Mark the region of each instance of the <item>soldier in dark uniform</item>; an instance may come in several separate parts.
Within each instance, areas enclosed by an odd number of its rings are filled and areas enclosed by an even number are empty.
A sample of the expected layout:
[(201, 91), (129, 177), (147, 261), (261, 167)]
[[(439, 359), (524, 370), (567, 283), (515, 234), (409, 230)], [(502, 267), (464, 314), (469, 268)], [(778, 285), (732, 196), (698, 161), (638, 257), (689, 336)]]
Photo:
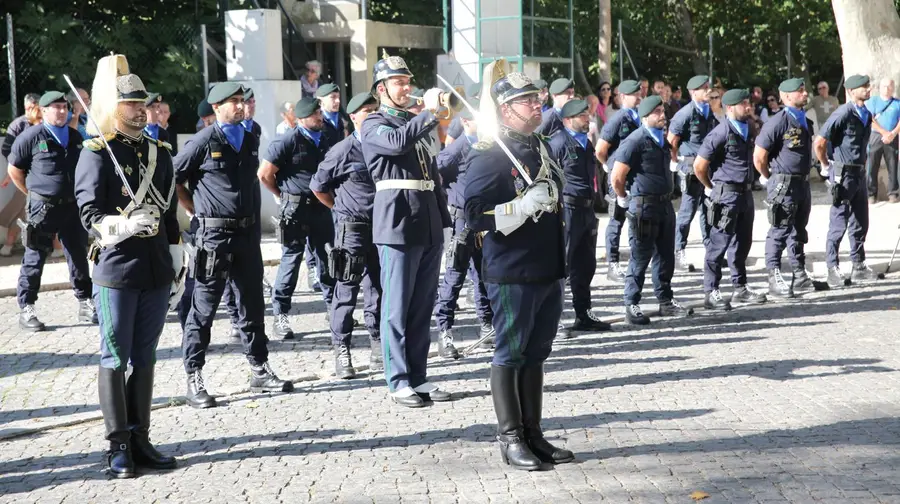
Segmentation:
[[(769, 295), (782, 299), (791, 297), (795, 294), (814, 290), (814, 283), (806, 268), (805, 245), (808, 241), (807, 227), (812, 206), (809, 180), (811, 151), (813, 134), (812, 122), (805, 117), (805, 109), (808, 97), (802, 78), (784, 80), (779, 87), (785, 108), (770, 117), (762, 127), (756, 141), (754, 164), (760, 175), (760, 182), (767, 187), (768, 218), (770, 225), (766, 240), (765, 256), (768, 273)], [(781, 270), (781, 256), (786, 247), (792, 267), (792, 279), (786, 283)]]
[[(819, 131), (814, 143), (815, 153), (831, 183), (832, 203), (826, 246), (826, 261), (828, 268), (828, 285), (835, 288), (848, 285), (852, 282), (868, 282), (876, 279), (876, 274), (866, 265), (864, 244), (868, 229), (868, 208), (865, 166), (867, 155), (867, 145), (872, 125), (872, 118), (864, 103), (870, 97), (869, 76), (854, 75), (846, 79), (845, 84), (849, 94), (848, 101), (834, 112)], [(853, 264), (850, 278), (845, 277), (839, 267), (839, 245), (844, 235), (849, 230), (850, 236), (850, 257)], [(834, 147), (834, 161), (830, 161), (826, 155), (827, 142), (831, 142)]]
[[(160, 454), (150, 442), (149, 435), (156, 350), (169, 308), (180, 298), (184, 268), (183, 248), (180, 242), (174, 194), (174, 174), (168, 144), (151, 138), (142, 131), (146, 123), (146, 92), (140, 79), (129, 71), (123, 55), (111, 55), (100, 60), (93, 85), (92, 120), (87, 131), (96, 137), (84, 142), (75, 172), (74, 191), (78, 207), (72, 211), (95, 240), (92, 247), (93, 273), (93, 298), (100, 313), (100, 365), (98, 377), (99, 402), (110, 447), (107, 457), (108, 473), (117, 478), (135, 477), (136, 468), (169, 469), (176, 467), (176, 458)], [(132, 370), (126, 381), (126, 370), (130, 363)]]
[(375, 185), (364, 162), (358, 131), (366, 117), (377, 109), (377, 99), (369, 93), (361, 93), (351, 98), (347, 110), (357, 130), (330, 149), (309, 184), (310, 188), (318, 200), (331, 210), (336, 220), (336, 237), (333, 248), (329, 253), (329, 272), (337, 279), (332, 302), (330, 321), (335, 358), (335, 375), (346, 380), (356, 376), (350, 353), (352, 331), (354, 326), (353, 312), (356, 307), (361, 281), (364, 293), (364, 321), (370, 337), (370, 371), (381, 370), (383, 365), (380, 330), (380, 302), (382, 293), (378, 252), (372, 240), (372, 211), (375, 194)]
[[(479, 128), (483, 131), (498, 131), (497, 139), (478, 142), (469, 156), (465, 200), (466, 223), (476, 232), (485, 232), (483, 250), (483, 277), (494, 313), (493, 324), (496, 331), (496, 346), (491, 367), (490, 388), (498, 424), (498, 438), (503, 462), (521, 470), (537, 470), (545, 463), (556, 464), (574, 461), (573, 452), (552, 445), (543, 436), (541, 428), (544, 372), (543, 364), (551, 352), (563, 306), (563, 279), (565, 275), (565, 237), (558, 203), (565, 175), (552, 159), (546, 141), (534, 133), (540, 121), (539, 91), (523, 73), (508, 73), (506, 61), (501, 59), (489, 64), (484, 72)], [(507, 146), (516, 163), (495, 142), (499, 140)]]
[(330, 311), (335, 281), (324, 267), (327, 263), (326, 245), (332, 242), (334, 237), (334, 227), (330, 210), (317, 199), (310, 188), (310, 182), (331, 146), (323, 131), (323, 116), (316, 98), (306, 97), (297, 102), (295, 109), (298, 126), (271, 143), (259, 167), (258, 176), (262, 184), (275, 195), (281, 207), (280, 212), (279, 234), (282, 247), (282, 258), (273, 284), (272, 303), (275, 319), (273, 333), (282, 339), (294, 339), (294, 333), (288, 320), (292, 296), (296, 287), (300, 266), (308, 239), (316, 259), (316, 263), (322, 270), (320, 282), (327, 315)]
[(160, 103), (161, 105), (163, 98), (159, 93), (148, 93), (148, 97), (145, 103), (147, 114), (147, 124), (144, 129), (144, 132), (153, 139), (169, 143), (169, 135), (168, 131), (160, 127), (158, 120)]
[(360, 130), (364, 160), (377, 186), (373, 210), (373, 238), (378, 247), (382, 272), (381, 336), (383, 342), (386, 378), (392, 399), (403, 406), (422, 407), (429, 401), (449, 401), (450, 394), (427, 380), (427, 359), (430, 342), (430, 320), (436, 298), (445, 228), (448, 232), (452, 223), (447, 208), (447, 202), (438, 184), (440, 176), (435, 167), (431, 133), (439, 124), (438, 114), (449, 113), (441, 104), (441, 90), (436, 88), (426, 91), (423, 100), (425, 110), (416, 116), (408, 113), (411, 74), (403, 58), (385, 55), (384, 59), (378, 61), (373, 70), (374, 89), (381, 103), (379, 111), (368, 116)]
[[(684, 272), (694, 271), (694, 266), (687, 262), (685, 252), (691, 223), (698, 209), (706, 209), (702, 204), (705, 197), (703, 184), (699, 183), (693, 171), (693, 165), (697, 152), (707, 134), (719, 123), (710, 109), (707, 96), (709, 91), (709, 77), (705, 75), (691, 77), (686, 86), (692, 98), (691, 103), (681, 108), (672, 119), (667, 138), (672, 147), (670, 169), (678, 174), (681, 184), (681, 204), (677, 213), (675, 245), (676, 249), (676, 270)], [(702, 236), (705, 245), (707, 239), (709, 226), (705, 211), (701, 211), (699, 217)]]
[(552, 107), (543, 111), (541, 124), (536, 133), (549, 137), (552, 136), (555, 132), (563, 128), (560, 113), (563, 106), (574, 97), (574, 83), (571, 79), (561, 78), (555, 80), (550, 84), (549, 93), (552, 97)]
[(323, 135), (328, 141), (329, 145), (334, 145), (344, 139), (346, 135), (344, 120), (341, 116), (341, 102), (339, 89), (337, 85), (330, 83), (321, 85), (316, 92), (316, 96), (319, 101), (324, 122), (322, 130)]
[(91, 296), (92, 286), (87, 260), (87, 233), (78, 220), (74, 190), (74, 177), (80, 151), (82, 138), (78, 131), (65, 124), (68, 111), (65, 94), (55, 91), (44, 93), (39, 102), (44, 122), (29, 127), (15, 138), (8, 160), (8, 174), (19, 190), (28, 195), (27, 212), (27, 226), (23, 233), (24, 253), (17, 286), (18, 304), (21, 310), (18, 321), (20, 328), (32, 331), (41, 331), (46, 328), (36, 315), (34, 305), (37, 300), (45, 261), (53, 249), (54, 235), (58, 234), (67, 260), (70, 279), (79, 306), (77, 318), (79, 322), (97, 323), (97, 315)]
[(669, 153), (671, 147), (664, 137), (665, 120), (664, 109), (661, 98), (657, 94), (643, 100), (638, 110), (643, 125), (636, 130), (619, 146), (613, 159), (612, 185), (616, 195), (616, 206), (628, 209), (631, 257), (625, 282), (625, 294), (626, 318), (629, 323), (641, 325), (649, 324), (650, 320), (639, 307), (647, 266), (652, 262), (654, 291), (659, 303), (658, 315), (683, 317), (693, 314), (693, 310), (685, 308), (672, 297), (671, 280), (674, 270), (674, 242), (675, 224), (674, 211), (671, 201), (673, 182), (669, 168)]
[[(751, 188), (753, 179), (752, 158), (753, 141), (748, 121), (753, 116), (749, 90), (732, 88), (721, 97), (727, 118), (707, 135), (697, 153), (693, 168), (697, 178), (704, 187), (708, 207), (701, 210), (709, 212), (708, 221), (711, 225), (706, 251), (704, 274), (705, 308), (730, 311), (733, 303), (747, 303), (758, 304), (766, 301), (766, 296), (752, 291), (747, 285), (746, 261), (752, 244), (752, 234), (755, 208)], [(722, 264), (727, 254), (734, 289), (730, 302), (722, 297), (719, 289), (722, 273)]]
[(199, 118), (196, 126), (197, 132), (198, 132), (215, 123), (216, 119), (215, 113), (212, 107), (205, 97), (198, 105), (197, 112)]
[[(618, 85), (619, 92), (622, 96), (622, 107), (602, 128), (595, 155), (606, 173), (610, 174), (611, 160), (621, 142), (641, 126), (637, 111), (642, 98), (641, 93), (640, 83), (633, 80), (625, 80)], [(613, 282), (622, 283), (625, 279), (625, 271), (620, 264), (619, 249), (622, 229), (625, 221), (625, 208), (613, 205), (616, 195), (611, 184), (611, 178), (607, 177), (609, 183), (607, 188), (610, 199), (610, 217), (605, 233), (605, 243), (608, 267), (607, 278)]]
[(571, 335), (576, 331), (606, 331), (611, 329), (611, 325), (600, 320), (591, 310), (591, 284), (596, 268), (596, 247), (598, 224), (593, 208), (594, 203), (593, 178), (596, 171), (594, 147), (586, 135), (590, 125), (588, 106), (586, 101), (578, 99), (567, 102), (560, 111), (563, 128), (554, 133), (549, 142), (551, 153), (566, 175), (562, 198), (563, 214), (565, 225), (566, 259), (575, 315), (574, 323), (564, 335)]
[(256, 103), (254, 94), (252, 89), (246, 89), (244, 95), (244, 118), (241, 122), (241, 124), (247, 132), (251, 133), (259, 139), (262, 133), (260, 125), (253, 119), (255, 115), (255, 107)]
[[(463, 128), (463, 137), (444, 149), (437, 157), (437, 165), (442, 184), (447, 191), (451, 217), (454, 223), (453, 234), (448, 247), (444, 274), (439, 290), (434, 312), (435, 321), (439, 331), (438, 348), (440, 357), (457, 359), (459, 354), (453, 343), (453, 327), (458, 306), (457, 302), (468, 272), (475, 290), (475, 309), (481, 325), (481, 337), (490, 338), (494, 332), (492, 322), (493, 314), (481, 276), (482, 264), (481, 238), (466, 223), (464, 207), (464, 195), (468, 181), (466, 161), (473, 145), (478, 142), (477, 125), (471, 112), (467, 108), (456, 115)], [(478, 107), (478, 100), (469, 99), (470, 106)]]
[(264, 305), (262, 287), (263, 267), (257, 232), (254, 227), (259, 219), (258, 190), (253, 170), (258, 161), (258, 139), (242, 127), (244, 90), (240, 84), (227, 82), (215, 85), (207, 97), (216, 114), (216, 123), (204, 129), (191, 140), (174, 160), (179, 201), (188, 213), (196, 216), (198, 227), (194, 240), (196, 252), (192, 258), (195, 284), (190, 311), (185, 324), (183, 341), (184, 363), (187, 374), (187, 402), (194, 408), (216, 407), (215, 399), (209, 395), (202, 374), (210, 338), (210, 329), (226, 283), (230, 283), (238, 307), (244, 352), (251, 366), (250, 390), (256, 392), (287, 392), (293, 390), (293, 383), (278, 379), (268, 361), (268, 351), (264, 323)]

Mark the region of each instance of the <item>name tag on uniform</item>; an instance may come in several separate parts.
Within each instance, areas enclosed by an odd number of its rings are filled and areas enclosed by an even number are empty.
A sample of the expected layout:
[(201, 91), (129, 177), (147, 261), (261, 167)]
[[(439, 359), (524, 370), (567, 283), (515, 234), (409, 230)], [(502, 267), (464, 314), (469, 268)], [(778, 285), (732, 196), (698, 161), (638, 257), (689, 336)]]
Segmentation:
[(217, 152), (213, 151), (215, 152), (211, 152), (211, 158), (214, 159), (218, 159), (222, 157), (222, 153), (221, 152)]

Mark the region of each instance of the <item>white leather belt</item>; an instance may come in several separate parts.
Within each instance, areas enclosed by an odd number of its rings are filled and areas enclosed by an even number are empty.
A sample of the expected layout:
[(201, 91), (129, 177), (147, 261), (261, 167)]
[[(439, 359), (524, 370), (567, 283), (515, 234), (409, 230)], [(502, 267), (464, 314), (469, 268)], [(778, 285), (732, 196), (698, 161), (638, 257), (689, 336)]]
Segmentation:
[(434, 180), (416, 180), (392, 179), (390, 180), (384, 180), (376, 182), (376, 191), (380, 191), (392, 189), (423, 191), (433, 191), (435, 186)]

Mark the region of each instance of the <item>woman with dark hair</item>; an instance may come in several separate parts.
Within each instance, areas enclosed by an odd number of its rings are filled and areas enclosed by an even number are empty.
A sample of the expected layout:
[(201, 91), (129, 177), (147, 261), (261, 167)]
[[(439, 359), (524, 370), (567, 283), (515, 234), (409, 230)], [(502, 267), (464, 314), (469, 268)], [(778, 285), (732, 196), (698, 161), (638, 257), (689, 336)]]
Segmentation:
[(760, 116), (761, 121), (764, 123), (772, 116), (782, 109), (777, 93), (771, 91), (766, 94), (765, 105)]
[(596, 94), (599, 99), (599, 104), (597, 107), (596, 112), (597, 116), (604, 125), (607, 121), (607, 111), (612, 110), (613, 102), (613, 95), (611, 83), (607, 81), (603, 81), (597, 90)]

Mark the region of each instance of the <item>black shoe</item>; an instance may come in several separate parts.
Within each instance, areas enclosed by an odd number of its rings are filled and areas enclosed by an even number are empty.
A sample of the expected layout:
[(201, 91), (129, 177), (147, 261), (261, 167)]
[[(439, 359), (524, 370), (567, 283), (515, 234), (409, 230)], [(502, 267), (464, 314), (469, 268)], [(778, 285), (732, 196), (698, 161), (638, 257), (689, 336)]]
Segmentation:
[(150, 417), (153, 395), (154, 367), (147, 368), (134, 368), (126, 384), (128, 423), (131, 434), (132, 457), (136, 466), (158, 470), (174, 469), (178, 464), (174, 457), (162, 455), (152, 444), (149, 439)]
[(645, 315), (642, 311), (639, 305), (633, 304), (626, 307), (626, 321), (631, 324), (636, 325), (645, 325), (650, 324), (650, 318)]
[(851, 285), (851, 279), (844, 276), (839, 267), (839, 266), (828, 268), (827, 283), (829, 287), (835, 289)]
[(79, 307), (77, 317), (79, 322), (86, 323), (98, 324), (98, 316), (92, 299), (88, 298), (88, 299), (79, 300)]
[(817, 290), (814, 282), (809, 275), (804, 266), (793, 269), (792, 291), (795, 293), (805, 293)]
[(730, 311), (732, 308), (731, 303), (723, 298), (719, 289), (716, 289), (706, 294), (704, 302), (704, 308), (708, 310), (715, 310)]
[(570, 328), (571, 331), (592, 331), (596, 332), (601, 331), (607, 331), (611, 330), (611, 324), (600, 320), (592, 311), (588, 310), (581, 313), (576, 313), (575, 321)]
[(871, 268), (867, 266), (866, 261), (853, 263), (850, 277), (851, 283), (866, 283), (875, 281), (878, 277), (876, 273)]
[(266, 362), (259, 366), (251, 366), (250, 390), (255, 393), (264, 392), (290, 392), (294, 390), (293, 382), (279, 379), (272, 369), (269, 363)]
[(767, 300), (767, 296), (763, 293), (758, 292), (751, 290), (747, 285), (740, 285), (735, 287), (732, 295), (731, 302), (737, 304), (764, 304)]
[(237, 327), (233, 325), (232, 324), (230, 335), (231, 338), (241, 340), (242, 336), (241, 330)]
[(459, 354), (453, 343), (453, 338), (452, 329), (448, 329), (440, 331), (438, 339), (438, 348), (440, 357), (454, 360), (459, 359)]
[(370, 350), (369, 371), (381, 371), (384, 369), (382, 345), (382, 341), (379, 339), (374, 339), (370, 338)]
[(482, 346), (489, 348), (495, 348), (495, 339), (496, 333), (491, 321), (486, 319), (481, 321), (480, 330), (480, 338), (484, 339)]
[(677, 317), (681, 318), (690, 316), (694, 314), (693, 308), (686, 308), (675, 299), (664, 301), (659, 303), (658, 310), (658, 315), (664, 317)]
[(618, 283), (624, 283), (626, 277), (625, 272), (618, 261), (614, 261), (608, 263), (607, 279), (613, 282)]
[(294, 339), (294, 333), (289, 323), (287, 314), (276, 314), (275, 317), (273, 329), (273, 336), (286, 340), (290, 340)]
[(44, 324), (38, 319), (33, 305), (30, 304), (23, 307), (19, 315), (19, 320), (18, 320), (20, 328), (33, 332), (44, 331), (46, 328)]
[(677, 250), (675, 256), (675, 270), (679, 272), (695, 272), (695, 268), (693, 264), (689, 263), (686, 258), (685, 250)]
[[(451, 393), (440, 389), (432, 383), (427, 383), (413, 389), (422, 400), (426, 402), (432, 401), (433, 402), (446, 402), (452, 399)], [(417, 389), (425, 389), (429, 392), (421, 392), (415, 389)]]
[(392, 394), (391, 399), (397, 404), (405, 407), (412, 408), (420, 408), (426, 406), (425, 400), (418, 394), (414, 394), (409, 396), (401, 397), (396, 396)]
[(125, 376), (126, 372), (100, 367), (98, 374), (98, 381), (99, 401), (106, 432), (106, 438), (110, 443), (110, 448), (107, 454), (107, 466), (109, 474), (116, 478), (133, 478), (135, 474), (135, 465), (132, 458), (131, 443), (131, 432), (128, 427), (128, 419)]
[(208, 394), (202, 373), (199, 369), (188, 374), (187, 381), (187, 389), (186, 400), (189, 405), (194, 408), (201, 409), (216, 407), (217, 405), (215, 398)]
[(492, 366), (490, 380), (491, 393), (495, 411), (498, 419), (498, 440), (500, 445), (501, 457), (504, 463), (520, 470), (533, 471), (541, 468), (541, 460), (531, 450), (524, 437), (523, 414), (519, 390), (518, 377), (519, 371), (514, 367)]
[(351, 379), (356, 377), (356, 372), (352, 364), (350, 349), (347, 345), (342, 344), (334, 347), (334, 353), (335, 375), (341, 379)]
[(775, 268), (770, 270), (768, 275), (769, 295), (781, 299), (789, 299), (794, 297), (794, 295), (790, 284), (785, 281), (780, 268)]
[(540, 425), (542, 418), (543, 364), (532, 367), (524, 367), (519, 370), (518, 380), (519, 394), (522, 412), (523, 434), (526, 442), (531, 450), (543, 463), (560, 464), (574, 461), (574, 455), (571, 451), (553, 446), (544, 437)]

